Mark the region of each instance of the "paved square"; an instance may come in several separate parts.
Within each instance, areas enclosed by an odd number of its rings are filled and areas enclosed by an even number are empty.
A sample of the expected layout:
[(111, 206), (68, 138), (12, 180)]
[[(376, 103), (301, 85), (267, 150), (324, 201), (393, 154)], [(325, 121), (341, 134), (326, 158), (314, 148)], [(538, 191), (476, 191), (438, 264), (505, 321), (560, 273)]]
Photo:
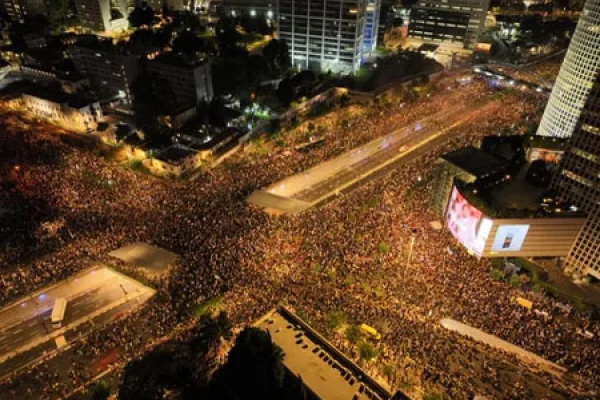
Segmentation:
[(167, 272), (170, 266), (178, 259), (176, 254), (164, 249), (144, 243), (137, 242), (112, 251), (109, 255), (134, 266), (141, 267), (148, 275), (161, 275)]

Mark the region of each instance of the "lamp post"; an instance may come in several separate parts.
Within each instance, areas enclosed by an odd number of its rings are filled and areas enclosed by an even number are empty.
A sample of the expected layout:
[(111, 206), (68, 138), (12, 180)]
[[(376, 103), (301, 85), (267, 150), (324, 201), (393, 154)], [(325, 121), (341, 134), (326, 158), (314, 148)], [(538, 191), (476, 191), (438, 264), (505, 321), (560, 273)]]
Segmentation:
[(407, 259), (407, 268), (410, 264), (411, 258), (414, 246), (416, 239), (414, 235), (412, 235), (410, 240), (409, 249)]

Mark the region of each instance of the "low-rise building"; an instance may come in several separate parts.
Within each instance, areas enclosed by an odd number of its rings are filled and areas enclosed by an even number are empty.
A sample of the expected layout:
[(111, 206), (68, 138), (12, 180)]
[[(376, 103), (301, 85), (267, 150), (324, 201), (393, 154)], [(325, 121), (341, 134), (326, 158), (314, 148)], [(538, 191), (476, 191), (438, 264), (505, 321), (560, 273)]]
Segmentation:
[(87, 132), (96, 128), (97, 124), (102, 118), (102, 111), (97, 100), (44, 87), (34, 86), (24, 90), (20, 100), (21, 106), (31, 113), (41, 118), (43, 118), (68, 130), (80, 132)]
[(526, 164), (513, 174), (508, 172), (514, 165), (485, 151), (471, 147), (467, 147), (445, 155), (438, 160), (433, 194), (435, 209), (452, 235), (472, 254), (479, 257), (563, 257), (567, 255), (585, 221), (585, 215), (567, 205), (563, 207), (551, 206), (555, 200), (549, 196), (548, 187), (535, 184), (528, 178), (530, 166)]
[(160, 151), (154, 158), (150, 159), (144, 160), (144, 166), (152, 173), (159, 176), (172, 177), (180, 177), (200, 167), (208, 161), (216, 159), (231, 153), (236, 147), (240, 145), (243, 133), (235, 128), (228, 128), (213, 133), (199, 132), (196, 134), (192, 132), (177, 134), (173, 139), (174, 144)]
[(46, 68), (32, 65), (31, 66), (23, 65), (21, 67), (21, 72), (25, 77), (36, 80), (41, 80), (57, 82), (65, 93), (75, 93), (84, 91), (88, 89), (90, 85), (89, 79), (81, 74), (76, 72), (62, 71), (50, 68)]

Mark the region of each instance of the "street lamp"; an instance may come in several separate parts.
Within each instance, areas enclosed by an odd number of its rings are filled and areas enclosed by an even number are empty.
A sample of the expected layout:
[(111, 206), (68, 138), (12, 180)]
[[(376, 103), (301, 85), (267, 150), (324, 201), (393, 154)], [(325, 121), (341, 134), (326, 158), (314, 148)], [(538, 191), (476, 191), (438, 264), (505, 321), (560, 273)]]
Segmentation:
[(410, 264), (411, 259), (414, 246), (416, 239), (414, 235), (412, 235), (410, 241), (408, 254), (407, 259), (407, 264), (405, 265), (409, 266)]

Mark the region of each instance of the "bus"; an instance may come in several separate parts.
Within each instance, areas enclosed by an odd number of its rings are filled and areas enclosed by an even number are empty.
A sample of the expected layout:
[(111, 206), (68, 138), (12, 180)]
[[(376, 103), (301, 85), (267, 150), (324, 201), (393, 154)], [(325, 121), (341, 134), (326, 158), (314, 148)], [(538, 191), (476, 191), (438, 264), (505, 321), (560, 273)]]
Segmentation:
[(377, 341), (381, 339), (381, 334), (375, 329), (370, 326), (363, 323), (363, 324), (360, 325), (360, 331), (366, 336), (372, 339)]
[(52, 308), (51, 319), (52, 327), (56, 329), (61, 327), (63, 322), (67, 305), (67, 300), (64, 298), (59, 298), (55, 300), (53, 310)]

